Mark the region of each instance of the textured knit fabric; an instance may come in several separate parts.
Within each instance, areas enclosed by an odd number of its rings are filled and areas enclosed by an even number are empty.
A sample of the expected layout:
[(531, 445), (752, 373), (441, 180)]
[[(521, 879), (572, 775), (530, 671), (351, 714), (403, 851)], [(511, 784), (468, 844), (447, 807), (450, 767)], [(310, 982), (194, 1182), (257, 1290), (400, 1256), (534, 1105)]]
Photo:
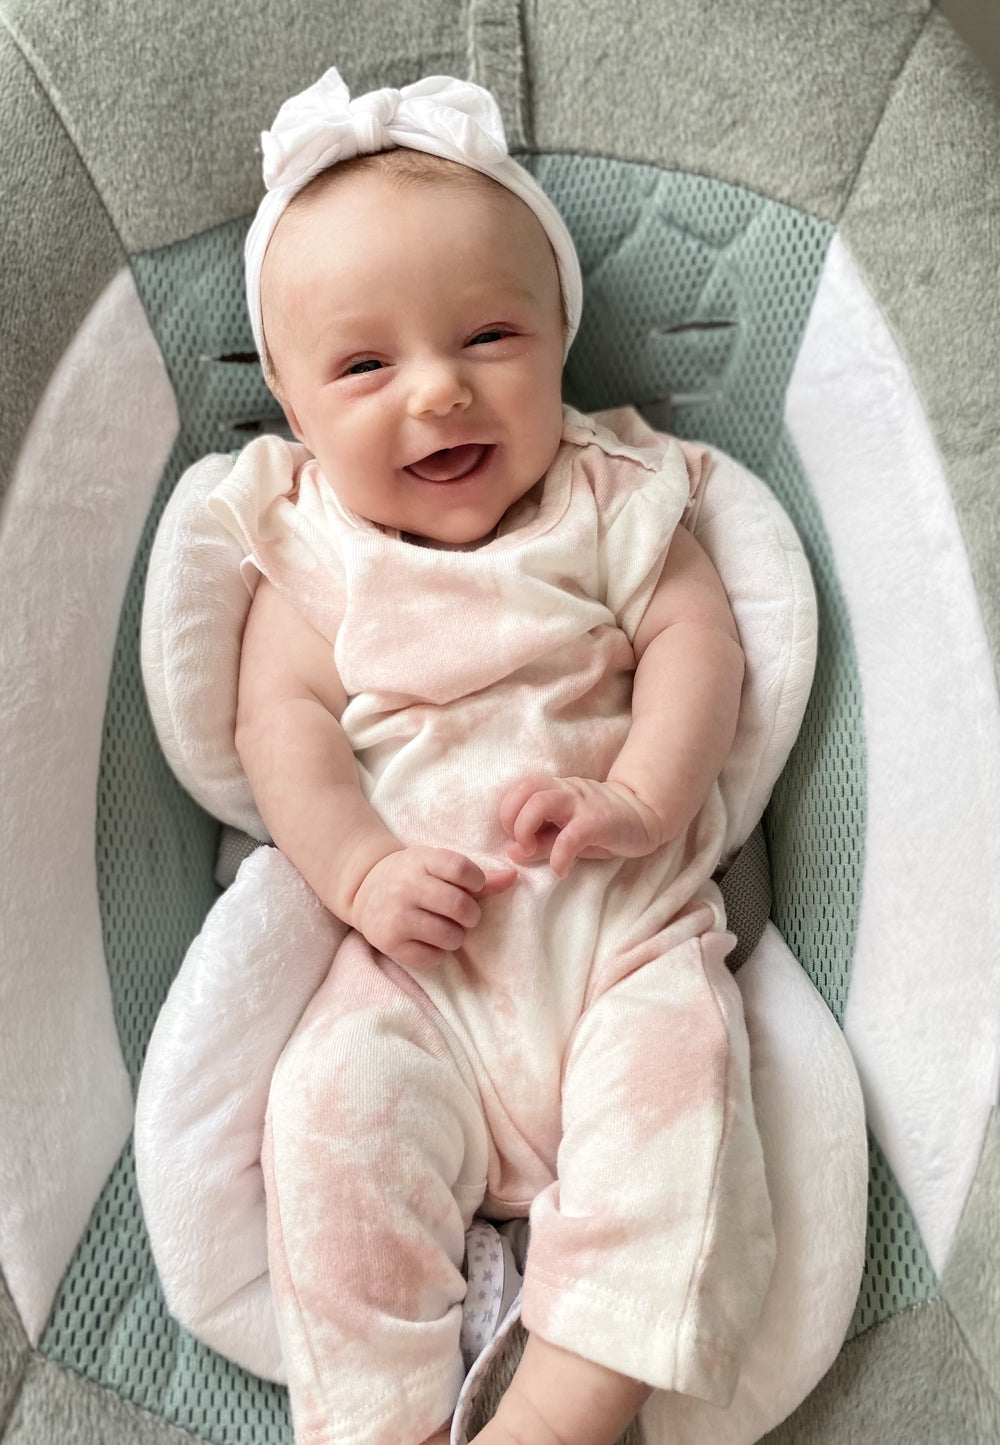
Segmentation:
[[(500, 1219), (531, 1213), (532, 1239), (525, 1268), (524, 1323), (547, 1339), (652, 1384), (725, 1404), (734, 1386), (742, 1341), (758, 1313), (772, 1262), (770, 1215), (749, 1094), (747, 1046), (738, 994), (723, 961), (731, 941), (712, 877), (724, 833), (725, 805), (717, 787), (685, 835), (643, 860), (579, 861), (564, 881), (545, 862), (522, 866), (514, 888), (484, 903), (482, 921), (436, 970), (407, 973), (350, 933), (284, 1055), (272, 1088), (266, 1151), (272, 1273), (299, 1440), (418, 1442), (449, 1415), (463, 1373), (459, 1347), (464, 1233), (477, 1209)], [(341, 721), (355, 751), (365, 794), (403, 842), (460, 849), (484, 868), (507, 865), (498, 807), (506, 791), (528, 772), (604, 778), (629, 729), (634, 636), (692, 492), (690, 467), (678, 443), (647, 433), (638, 447), (567, 411), (563, 444), (546, 478), (505, 516), (496, 538), (470, 551), (437, 550), (385, 532), (342, 508), (313, 460), (293, 470), (294, 453), (271, 437), (253, 443), (213, 495), (212, 509), (247, 545), (249, 574), (263, 572), (328, 641), (349, 701)]]

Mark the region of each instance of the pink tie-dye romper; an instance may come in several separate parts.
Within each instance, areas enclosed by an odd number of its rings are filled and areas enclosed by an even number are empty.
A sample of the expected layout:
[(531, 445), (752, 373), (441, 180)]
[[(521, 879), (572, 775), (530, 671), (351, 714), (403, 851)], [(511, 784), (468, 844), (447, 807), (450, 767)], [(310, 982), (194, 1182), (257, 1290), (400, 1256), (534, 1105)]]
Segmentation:
[[(488, 901), (464, 948), (434, 970), (409, 973), (350, 932), (284, 1054), (272, 1085), (265, 1152), (272, 1276), (298, 1441), (404, 1445), (421, 1440), (451, 1414), (460, 1384), (463, 1235), (475, 1211), (496, 1219), (530, 1213), (532, 1233), (524, 1285), (523, 1322), (547, 1340), (656, 1386), (726, 1404), (735, 1383), (742, 1345), (762, 1303), (773, 1259), (770, 1213), (749, 1090), (748, 1050), (738, 992), (723, 962), (730, 942), (713, 876), (723, 835), (724, 803), (717, 788), (685, 836), (645, 860), (579, 861), (564, 882), (544, 862), (522, 867), (513, 889)], [(213, 510), (245, 542), (250, 559), (329, 641), (349, 702), (342, 718), (368, 797), (401, 841), (458, 849), (486, 868), (508, 864), (497, 809), (508, 788), (528, 772), (603, 778), (629, 730), (633, 637), (690, 497), (689, 472), (679, 445), (648, 432), (639, 448), (567, 410), (563, 445), (547, 477), (505, 517), (497, 538), (471, 551), (436, 550), (387, 533), (342, 509), (313, 460), (300, 467), (294, 492), (289, 448), (271, 437), (251, 445), (213, 496)]]

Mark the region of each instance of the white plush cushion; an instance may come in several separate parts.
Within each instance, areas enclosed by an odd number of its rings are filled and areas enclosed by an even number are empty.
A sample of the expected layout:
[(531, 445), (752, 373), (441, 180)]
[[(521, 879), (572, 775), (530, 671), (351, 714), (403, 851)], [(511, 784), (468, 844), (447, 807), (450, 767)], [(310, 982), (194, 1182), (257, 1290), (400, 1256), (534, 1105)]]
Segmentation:
[(240, 575), (241, 547), (210, 515), (206, 498), (232, 467), (232, 457), (216, 454), (205, 457), (185, 472), (173, 493), (158, 527), (148, 570), (142, 622), (141, 659), (146, 694), (161, 747), (177, 779), (208, 812), (260, 840), (268, 837), (235, 750), (234, 736), (241, 639), (252, 595)]
[[(844, 1027), (864, 1088), (870, 1126), (911, 1209), (935, 1271), (945, 1270), (998, 1100), (1000, 1053), (1000, 827), (1000, 695), (981, 604), (942, 458), (907, 362), (841, 237), (833, 237), (786, 397), (786, 422), (818, 507), (847, 613), (857, 666), (866, 763), (863, 871)], [(979, 484), (996, 487), (985, 470)]]
[(268, 1090), (278, 1058), (308, 1002), (321, 983), (346, 928), (328, 912), (281, 852), (264, 846), (244, 861), (235, 883), (215, 905), (189, 951), (162, 1010), (149, 1046), (136, 1103), (135, 1142), (137, 1181), (152, 1249), (171, 1313), (194, 1335), (243, 1367), (268, 1379), (284, 1379), (268, 1274), (264, 1188), (260, 1154)]
[(737, 624), (747, 663), (736, 738), (720, 779), (729, 818), (724, 856), (733, 854), (746, 840), (761, 817), (800, 728), (814, 673), (817, 643), (817, 612), (812, 580), (800, 540), (786, 514), (765, 484), (729, 457), (713, 451), (714, 464), (689, 525), (715, 565), (724, 583)]
[[(210, 455), (184, 474), (161, 520), (151, 556), (142, 631), (143, 673), (153, 719), (166, 756), (179, 780), (211, 814), (259, 839), (268, 838), (234, 748), (234, 737), (239, 653), (251, 593), (240, 575), (241, 547), (209, 513), (205, 499), (233, 465), (229, 456)], [(714, 452), (714, 464), (689, 524), (714, 561), (729, 594), (748, 664), (736, 742), (721, 779), (730, 817), (725, 853), (732, 853), (746, 839), (760, 817), (799, 727), (813, 677), (817, 630), (815, 600), (807, 562), (792, 524), (766, 486), (732, 459)]]
[(172, 386), (128, 266), (105, 286), (54, 368), (20, 448), (0, 510), (0, 820), (5, 853), (0, 875), (0, 1098), (0, 1272), (29, 1341), (36, 1345), (46, 1326), (65, 1273), (132, 1126), (132, 1094), (115, 1020), (98, 897), (95, 833), (104, 723), (122, 604), (140, 537), (179, 424)]

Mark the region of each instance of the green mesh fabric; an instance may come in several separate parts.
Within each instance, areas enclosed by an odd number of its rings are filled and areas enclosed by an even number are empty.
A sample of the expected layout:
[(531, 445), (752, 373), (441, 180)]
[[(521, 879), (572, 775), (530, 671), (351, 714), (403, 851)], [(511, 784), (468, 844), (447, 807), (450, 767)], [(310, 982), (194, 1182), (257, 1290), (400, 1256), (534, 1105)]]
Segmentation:
[(849, 622), (837, 582), (829, 545), (798, 462), (785, 436), (775, 448), (773, 469), (767, 479), (794, 520), (810, 559), (819, 605), (819, 636), (817, 668), (809, 704), (797, 744), (777, 785), (764, 821), (772, 865), (772, 918), (839, 1021), (843, 1023), (859, 901), (865, 830), (865, 753), (860, 694)]
[(885, 1157), (876, 1141), (869, 1135), (869, 1194), (865, 1267), (854, 1316), (847, 1337), (853, 1338), (882, 1321), (906, 1309), (939, 1297), (941, 1289), (914, 1218)]
[[(821, 664), (802, 735), (770, 811), (766, 833), (775, 874), (774, 919), (838, 1018), (842, 1017), (853, 947), (864, 831), (864, 742), (850, 629), (820, 517), (782, 423), (784, 396), (831, 233), (825, 224), (732, 186), (589, 156), (547, 156), (527, 161), (565, 216), (579, 248), (586, 284), (586, 315), (567, 370), (567, 398), (582, 408), (671, 400), (676, 432), (715, 443), (743, 460), (771, 484), (802, 534), (816, 577), (821, 619)], [(126, 1059), (134, 1076), (168, 985), (215, 894), (211, 880), (216, 828), (173, 783), (161, 761), (143, 700), (138, 661), (139, 609), (150, 539), (163, 504), (184, 467), (208, 451), (230, 451), (281, 419), (256, 366), (242, 298), (241, 250), (245, 223), (233, 223), (133, 261), (135, 277), (176, 390), (182, 425), (136, 563), (123, 613), (108, 705), (98, 818), (99, 889), (112, 985)], [(46, 1353), (206, 1441), (277, 1445), (291, 1439), (284, 1393), (246, 1375), (183, 1334), (167, 1315), (141, 1222), (130, 1150), (110, 1178), (64, 1283), (41, 1347)], [(873, 1170), (871, 1249), (857, 1325), (860, 1329), (927, 1295), (935, 1286), (922, 1246), (888, 1170)]]

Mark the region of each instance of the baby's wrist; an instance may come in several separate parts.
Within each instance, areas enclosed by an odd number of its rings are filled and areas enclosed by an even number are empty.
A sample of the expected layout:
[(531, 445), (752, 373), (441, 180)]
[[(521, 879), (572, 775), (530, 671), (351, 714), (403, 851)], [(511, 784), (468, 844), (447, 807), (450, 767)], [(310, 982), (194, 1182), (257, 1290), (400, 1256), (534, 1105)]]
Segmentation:
[(633, 778), (618, 775), (613, 767), (606, 780), (607, 784), (624, 796), (640, 817), (653, 848), (658, 847), (672, 839), (679, 832), (670, 799), (657, 797), (652, 789), (643, 787), (641, 783)]
[(403, 849), (403, 845), (387, 830), (381, 830), (380, 834), (351, 843), (341, 851), (339, 863), (332, 869), (328, 896), (323, 899), (332, 912), (345, 923), (361, 931), (358, 914), (362, 911), (365, 901), (366, 885), (374, 871), (386, 858)]

